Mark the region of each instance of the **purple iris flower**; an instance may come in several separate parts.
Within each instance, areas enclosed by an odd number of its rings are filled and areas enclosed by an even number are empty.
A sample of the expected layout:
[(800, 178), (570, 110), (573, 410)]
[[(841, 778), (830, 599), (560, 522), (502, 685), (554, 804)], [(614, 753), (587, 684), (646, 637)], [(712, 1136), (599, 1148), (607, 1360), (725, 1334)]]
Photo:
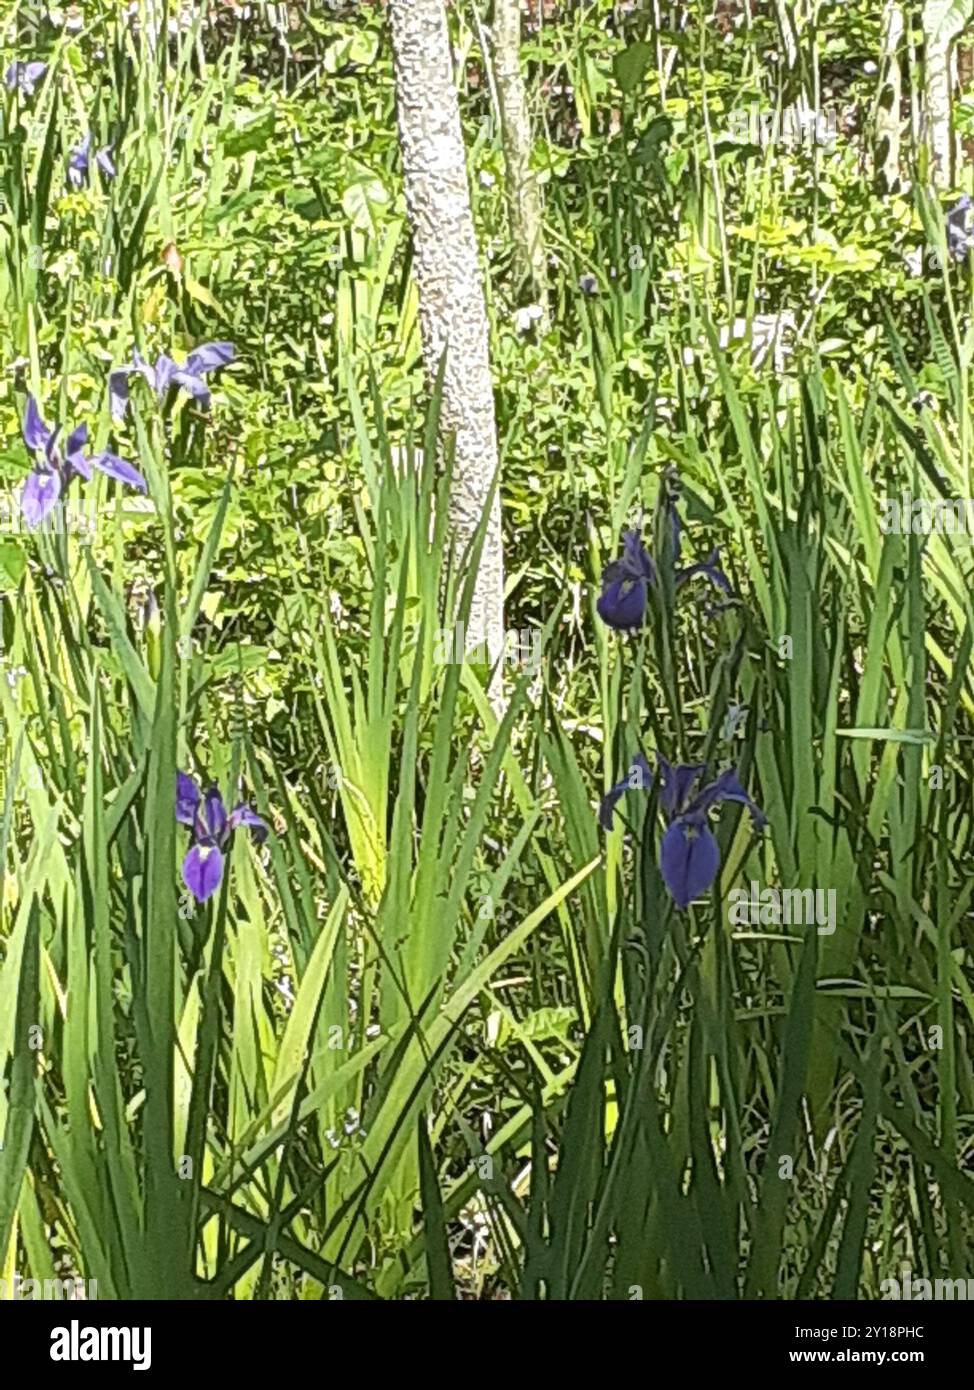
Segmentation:
[(656, 569), (653, 561), (643, 545), (638, 531), (634, 529), (624, 532), (622, 557), (607, 564), (602, 575), (602, 591), (597, 603), (598, 615), (610, 626), (618, 630), (630, 630), (640, 627), (645, 615), (649, 583), (656, 583)]
[[(640, 627), (645, 616), (649, 584), (655, 584), (657, 577), (655, 564), (643, 545), (638, 530), (628, 530), (623, 536), (623, 555), (605, 567), (602, 576), (602, 592), (597, 603), (597, 612), (609, 626), (621, 630), (632, 630)], [(729, 595), (732, 591), (730, 582), (720, 566), (720, 548), (715, 548), (705, 560), (675, 570), (674, 582), (676, 590), (696, 576), (705, 576), (720, 590)], [(670, 507), (674, 561), (679, 558), (681, 523), (675, 507)]]
[(146, 484), (140, 473), (130, 464), (111, 453), (104, 452), (88, 457), (83, 453), (88, 437), (88, 425), (80, 425), (68, 435), (62, 450), (58, 445), (59, 426), (52, 429), (45, 424), (34, 397), (28, 394), (23, 424), (23, 437), (28, 448), (34, 455), (34, 470), (25, 483), (21, 499), (21, 510), (28, 527), (34, 528), (46, 518), (76, 475), (90, 480), (92, 465), (116, 480), (147, 492)]
[(263, 843), (269, 831), (264, 820), (245, 804), (238, 804), (229, 814), (217, 787), (211, 787), (202, 794), (193, 779), (178, 771), (175, 812), (177, 821), (191, 828), (193, 843), (183, 862), (182, 869), (183, 881), (198, 902), (204, 902), (216, 891), (222, 879), (225, 859), (224, 852), (234, 830), (241, 826), (249, 827), (254, 843)]
[[(692, 900), (707, 892), (715, 880), (720, 866), (719, 846), (708, 825), (708, 811), (722, 802), (737, 802), (747, 807), (756, 830), (768, 823), (762, 812), (745, 791), (734, 768), (729, 768), (703, 787), (699, 786), (707, 764), (671, 765), (657, 752), (656, 758), (659, 780), (659, 805), (668, 824), (660, 846), (660, 869), (665, 884), (678, 908), (684, 910)], [(627, 790), (649, 791), (655, 776), (643, 754), (639, 752), (634, 759), (625, 779), (610, 790), (600, 804), (599, 819), (604, 830), (611, 830), (615, 806)]]
[(33, 96), (37, 84), (43, 76), (47, 68), (47, 63), (40, 61), (25, 62), (19, 61), (14, 61), (7, 67), (5, 75), (5, 84), (9, 91), (19, 90), (23, 96)]
[[(88, 182), (90, 167), (90, 150), (92, 137), (90, 131), (80, 143), (73, 148), (70, 154), (68, 164), (68, 180), (75, 189), (80, 189)], [(114, 146), (113, 142), (95, 153), (95, 163), (107, 178), (114, 178), (117, 172), (111, 155)]]
[(969, 250), (974, 249), (974, 233), (967, 231), (968, 214), (972, 206), (972, 199), (967, 195), (963, 195), (954, 208), (946, 214), (946, 232), (949, 253), (957, 260), (964, 260)]
[(113, 418), (120, 419), (126, 414), (129, 398), (129, 378), (134, 372), (142, 375), (154, 389), (161, 401), (172, 385), (183, 389), (205, 408), (209, 405), (210, 393), (204, 378), (206, 374), (233, 361), (235, 354), (234, 344), (227, 342), (215, 342), (201, 345), (188, 356), (182, 367), (164, 353), (157, 358), (154, 366), (145, 361), (136, 350), (131, 363), (112, 371), (109, 378), (110, 405)]

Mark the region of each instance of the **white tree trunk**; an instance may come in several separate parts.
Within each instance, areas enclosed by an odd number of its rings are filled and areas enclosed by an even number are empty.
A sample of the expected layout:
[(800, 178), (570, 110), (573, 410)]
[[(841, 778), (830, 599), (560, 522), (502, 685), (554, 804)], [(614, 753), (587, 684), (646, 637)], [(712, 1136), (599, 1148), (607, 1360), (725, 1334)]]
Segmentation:
[(933, 182), (945, 187), (950, 183), (952, 174), (951, 104), (950, 99), (950, 63), (949, 44), (938, 41), (926, 44), (925, 69), (925, 87), (927, 126), (932, 160), (931, 174)]
[[(459, 551), (465, 546), (481, 521), (498, 463), (488, 329), (444, 0), (390, 0), (398, 117), (407, 207), (411, 225), (427, 379), (434, 380), (446, 350), (441, 422), (443, 432), (456, 439), (450, 525)], [(494, 492), (469, 623), (467, 648), (474, 644), (484, 646), (495, 662), (503, 652), (503, 562), (499, 494)]]
[(900, 182), (900, 164), (902, 83), (899, 50), (904, 34), (904, 19), (903, 10), (898, 0), (890, 0), (885, 16), (882, 43), (882, 57), (880, 65), (880, 79), (882, 84), (876, 118), (878, 172), (888, 192), (898, 187)]
[(951, 118), (952, 66), (952, 43), (970, 20), (974, 9), (971, 0), (926, 0), (923, 11), (924, 49), (924, 121), (931, 157), (931, 182), (942, 187), (950, 186), (953, 174), (953, 136)]
[(547, 260), (543, 237), (542, 212), (537, 180), (530, 166), (532, 143), (526, 88), (520, 65), (521, 0), (494, 0), (492, 32), (494, 71), (500, 109), (506, 170), (506, 189), (512, 238), (516, 251), (518, 275), (530, 285), (532, 296), (543, 309), (542, 331), (548, 326)]

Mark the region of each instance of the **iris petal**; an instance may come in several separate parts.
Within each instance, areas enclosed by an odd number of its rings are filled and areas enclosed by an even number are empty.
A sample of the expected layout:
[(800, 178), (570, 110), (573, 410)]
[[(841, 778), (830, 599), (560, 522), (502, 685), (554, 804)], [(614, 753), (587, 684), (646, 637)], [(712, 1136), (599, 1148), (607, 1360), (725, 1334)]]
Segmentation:
[(692, 765), (671, 765), (657, 753), (657, 761), (660, 769), (662, 785), (660, 797), (661, 806), (667, 819), (671, 819), (685, 808), (694, 784), (706, 767), (704, 763)]
[(147, 492), (147, 485), (143, 477), (134, 466), (111, 452), (103, 452), (91, 457), (90, 462), (103, 473), (117, 481), (134, 487), (143, 493)]
[(68, 437), (65, 443), (65, 456), (70, 459), (73, 455), (81, 450), (87, 442), (89, 433), (87, 424), (82, 424), (75, 429)]
[(645, 615), (647, 599), (647, 586), (645, 580), (632, 580), (625, 578), (616, 578), (606, 584), (597, 602), (597, 612), (605, 623), (616, 630), (631, 630), (640, 627)]
[(168, 390), (174, 374), (177, 370), (176, 364), (171, 357), (161, 353), (157, 358), (154, 370), (154, 387), (161, 398)]
[(51, 435), (51, 431), (42, 419), (37, 403), (33, 395), (28, 394), (23, 424), (23, 436), (27, 447), (33, 451), (45, 450)]
[(112, 157), (113, 145), (108, 145), (97, 152), (95, 157), (96, 163), (104, 175), (108, 178), (114, 178), (117, 172)]
[(78, 189), (82, 187), (87, 180), (89, 171), (89, 155), (91, 136), (89, 132), (79, 144), (73, 148), (70, 154), (68, 164), (68, 178), (74, 188)]
[(235, 346), (229, 342), (214, 342), (201, 345), (186, 357), (185, 369), (192, 375), (198, 376), (228, 364), (235, 359)]
[(133, 368), (129, 367), (114, 369), (109, 375), (109, 392), (110, 410), (113, 420), (121, 420), (126, 413), (129, 401), (129, 376)]
[(171, 383), (180, 387), (205, 407), (210, 403), (210, 390), (202, 378), (185, 369), (175, 369), (171, 375)]
[(252, 837), (255, 843), (260, 844), (266, 840), (269, 832), (266, 822), (255, 812), (245, 804), (241, 803), (231, 813), (229, 819), (229, 828), (233, 830), (240, 826), (246, 826), (251, 832)]
[(186, 774), (180, 771), (177, 775), (176, 804), (176, 818), (179, 823), (194, 827), (196, 814), (201, 799), (199, 790), (194, 780)]
[(228, 828), (228, 819), (226, 809), (221, 795), (217, 787), (211, 787), (204, 793), (203, 802), (203, 820), (207, 833), (215, 842), (221, 842), (225, 836)]
[(599, 823), (606, 832), (611, 831), (615, 806), (626, 791), (633, 790), (648, 791), (652, 785), (653, 773), (644, 755), (640, 752), (635, 757), (624, 779), (611, 788), (601, 801), (599, 811)]
[(15, 61), (8, 66), (5, 75), (5, 82), (8, 90), (20, 89), (21, 93), (28, 96), (33, 95), (36, 84), (46, 71), (47, 63), (40, 61), (27, 62)]
[(709, 890), (717, 875), (720, 864), (719, 847), (703, 816), (677, 818), (669, 827), (662, 838), (660, 853), (660, 868), (665, 885), (679, 908), (683, 910), (696, 898)]
[(21, 511), (27, 526), (33, 528), (39, 525), (50, 513), (56, 504), (61, 492), (61, 481), (57, 472), (32, 472), (25, 483), (21, 498)]
[(655, 567), (651, 558), (643, 545), (639, 532), (635, 530), (630, 530), (623, 534), (623, 555), (618, 563), (629, 577), (644, 579), (655, 583)]
[(68, 437), (65, 443), (64, 453), (69, 467), (69, 477), (71, 472), (75, 472), (85, 479), (90, 479), (91, 473), (88, 462), (82, 451), (88, 439), (88, 424), (81, 424)]
[(695, 811), (705, 811), (714, 806), (727, 801), (735, 802), (746, 806), (756, 827), (760, 828), (767, 824), (767, 818), (743, 787), (734, 768), (729, 768), (703, 789), (692, 805)]
[(705, 561), (699, 562), (679, 570), (676, 575), (676, 582), (677, 588), (695, 576), (702, 575), (709, 579), (718, 589), (727, 594), (732, 593), (732, 588), (728, 578), (719, 566), (720, 553), (719, 548), (715, 548)]
[(216, 891), (222, 879), (224, 860), (220, 849), (212, 845), (194, 845), (184, 859), (182, 869), (183, 881), (198, 902), (204, 902)]
[(597, 602), (597, 612), (606, 624), (618, 630), (632, 630), (642, 625), (646, 609), (648, 584), (655, 582), (656, 574), (652, 559), (643, 545), (638, 530), (629, 530), (624, 533), (622, 555), (605, 566), (601, 579), (602, 591)]

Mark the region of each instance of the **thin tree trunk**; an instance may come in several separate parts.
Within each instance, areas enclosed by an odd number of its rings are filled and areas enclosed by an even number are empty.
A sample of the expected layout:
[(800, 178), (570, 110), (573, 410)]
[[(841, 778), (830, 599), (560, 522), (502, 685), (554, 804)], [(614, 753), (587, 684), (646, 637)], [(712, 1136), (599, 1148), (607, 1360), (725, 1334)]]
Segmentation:
[(878, 173), (887, 192), (900, 187), (900, 161), (902, 81), (899, 54), (899, 49), (904, 33), (904, 19), (902, 7), (896, 0), (891, 0), (885, 14), (880, 69), (881, 88), (876, 115), (876, 131), (877, 141), (876, 160)]
[[(440, 427), (455, 440), (450, 526), (459, 551), (466, 545), (481, 521), (498, 465), (492, 379), (489, 364), (488, 329), (444, 0), (390, 0), (397, 106), (407, 208), (411, 226), (427, 379), (434, 381), (446, 352)], [(484, 647), (496, 662), (503, 650), (503, 562), (499, 495), (494, 491), (469, 621), (467, 649), (474, 644)]]
[(926, 83), (927, 125), (932, 161), (931, 173), (932, 181), (942, 186), (950, 184), (952, 170), (950, 112), (949, 45), (938, 42), (927, 44), (925, 62)]
[(520, 65), (521, 11), (520, 0), (494, 0), (492, 32), (494, 73), (499, 101), (506, 172), (506, 187), (511, 234), (515, 249), (517, 270), (521, 283), (529, 284), (532, 297), (542, 308), (542, 332), (548, 327), (548, 286), (547, 261), (543, 235), (542, 210), (537, 180), (530, 166), (532, 143), (526, 88)]
[(951, 45), (955, 31), (954, 24), (946, 22), (943, 6), (929, 0), (924, 9), (924, 70), (925, 126), (931, 157), (931, 182), (941, 187), (950, 186), (953, 174), (953, 141), (951, 124)]

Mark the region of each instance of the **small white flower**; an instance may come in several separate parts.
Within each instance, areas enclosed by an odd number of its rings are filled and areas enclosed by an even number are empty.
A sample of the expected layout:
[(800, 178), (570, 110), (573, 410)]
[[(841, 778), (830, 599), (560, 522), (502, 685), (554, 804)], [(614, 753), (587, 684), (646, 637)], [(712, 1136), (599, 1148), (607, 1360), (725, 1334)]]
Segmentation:
[(540, 305), (532, 304), (515, 310), (515, 323), (519, 332), (523, 334), (527, 333), (542, 316), (543, 311)]

